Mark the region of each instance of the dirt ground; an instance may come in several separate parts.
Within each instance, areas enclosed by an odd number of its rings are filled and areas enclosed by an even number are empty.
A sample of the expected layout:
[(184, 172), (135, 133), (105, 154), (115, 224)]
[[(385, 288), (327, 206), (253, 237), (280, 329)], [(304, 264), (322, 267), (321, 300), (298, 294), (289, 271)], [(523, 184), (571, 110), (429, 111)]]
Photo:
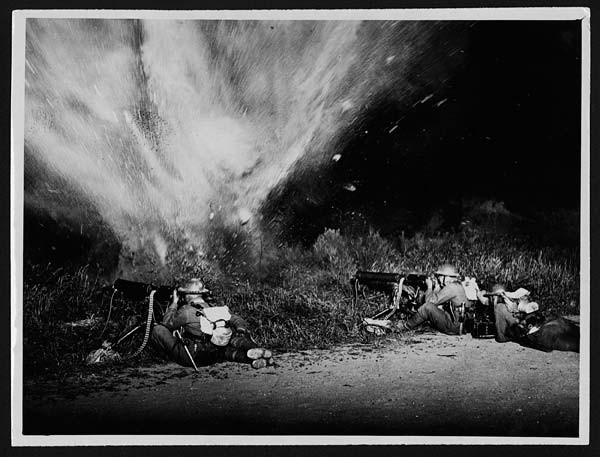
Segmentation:
[(545, 353), (510, 343), (501, 344), (489, 339), (474, 339), (469, 335), (460, 337), (424, 332), (401, 336), (383, 337), (370, 344), (356, 344), (329, 350), (314, 350), (276, 355), (276, 366), (256, 371), (246, 365), (227, 363), (201, 368), (199, 372), (170, 363), (135, 369), (124, 369), (108, 377), (97, 375), (75, 376), (62, 383), (26, 382), (24, 386), (24, 433), (36, 435), (88, 434), (235, 435), (380, 435), (395, 436), (422, 435), (578, 437), (579, 354), (567, 352)]

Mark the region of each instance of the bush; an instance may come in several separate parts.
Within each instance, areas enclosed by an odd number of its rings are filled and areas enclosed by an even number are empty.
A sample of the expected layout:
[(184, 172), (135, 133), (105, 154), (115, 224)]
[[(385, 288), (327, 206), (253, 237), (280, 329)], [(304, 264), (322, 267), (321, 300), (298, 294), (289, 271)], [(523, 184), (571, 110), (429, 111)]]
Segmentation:
[(323, 234), (319, 236), (313, 246), (313, 250), (317, 265), (328, 272), (331, 277), (339, 281), (350, 277), (356, 270), (357, 264), (346, 239), (340, 234), (339, 230), (335, 230), (327, 229)]

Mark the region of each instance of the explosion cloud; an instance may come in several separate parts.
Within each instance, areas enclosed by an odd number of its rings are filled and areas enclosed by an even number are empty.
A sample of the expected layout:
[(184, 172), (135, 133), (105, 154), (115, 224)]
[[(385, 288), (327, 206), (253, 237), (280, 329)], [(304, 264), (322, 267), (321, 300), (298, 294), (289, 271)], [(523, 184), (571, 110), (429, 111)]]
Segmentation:
[(26, 206), (77, 226), (90, 222), (90, 211), (98, 215), (126, 248), (136, 251), (150, 244), (162, 263), (170, 250), (203, 245), (208, 224), (243, 224), (250, 232), (258, 229), (259, 209), (269, 194), (298, 167), (312, 170), (331, 165), (337, 137), (357, 121), (376, 97), (406, 98), (410, 105), (423, 85), (406, 77), (413, 61), (422, 55), (440, 35), (441, 26), (434, 23), (334, 21), (246, 21), (29, 19), (27, 23), (25, 120)]

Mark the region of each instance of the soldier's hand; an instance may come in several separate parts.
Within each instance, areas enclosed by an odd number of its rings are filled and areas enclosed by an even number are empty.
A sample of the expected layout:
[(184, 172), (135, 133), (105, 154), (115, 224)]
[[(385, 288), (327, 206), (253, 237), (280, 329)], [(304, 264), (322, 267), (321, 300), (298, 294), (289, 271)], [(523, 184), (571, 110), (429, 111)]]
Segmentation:
[(175, 289), (173, 290), (173, 294), (172, 305), (170, 306), (176, 307), (178, 303), (178, 298), (177, 289)]
[(433, 290), (433, 285), (434, 287), (433, 280), (429, 277), (427, 277), (425, 281), (427, 287), (427, 291), (430, 292)]
[(485, 290), (478, 290), (477, 293), (477, 297), (480, 303), (487, 306), (490, 302), (490, 299), (484, 295), (487, 293)]

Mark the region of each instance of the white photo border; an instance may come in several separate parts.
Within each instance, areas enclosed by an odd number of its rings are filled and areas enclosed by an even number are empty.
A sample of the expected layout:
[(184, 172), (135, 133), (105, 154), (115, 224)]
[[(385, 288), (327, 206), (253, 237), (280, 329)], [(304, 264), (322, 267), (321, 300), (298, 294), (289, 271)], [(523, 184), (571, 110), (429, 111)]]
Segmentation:
[[(13, 12), (12, 37), (11, 142), (11, 357), (11, 437), (13, 446), (99, 446), (168, 445), (335, 445), (460, 444), (589, 445), (590, 407), (590, 173), (590, 78), (591, 70), (590, 9), (581, 7), (534, 7), (528, 8), (393, 9), (315, 10), (234, 10), (191, 11), (147, 10), (21, 10)], [(300, 435), (278, 436), (206, 435), (190, 436), (168, 435), (86, 435), (26, 436), (22, 434), (23, 336), (23, 231), (24, 185), (24, 97), (25, 63), (25, 27), (27, 18), (163, 19), (204, 20), (228, 19), (233, 20), (372, 20), (468, 21), (505, 20), (551, 21), (580, 20), (582, 29), (581, 131), (580, 282), (581, 350), (580, 357), (579, 436), (575, 438), (436, 436), (318, 436)]]

